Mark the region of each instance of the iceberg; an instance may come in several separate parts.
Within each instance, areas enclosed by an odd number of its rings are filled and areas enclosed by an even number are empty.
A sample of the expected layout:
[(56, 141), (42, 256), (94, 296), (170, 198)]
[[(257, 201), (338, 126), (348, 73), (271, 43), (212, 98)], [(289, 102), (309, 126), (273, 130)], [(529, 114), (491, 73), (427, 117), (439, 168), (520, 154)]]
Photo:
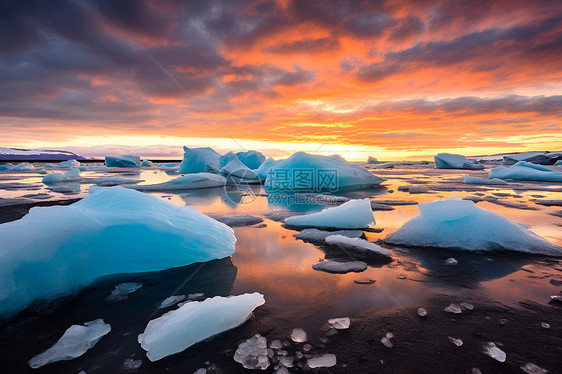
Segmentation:
[(21, 220), (0, 224), (0, 259), (0, 315), (10, 314), (25, 308), (34, 300), (52, 298), (68, 294), (82, 286), (86, 286), (99, 277), (111, 274), (156, 271), (230, 256), (235, 250), (235, 237), (232, 229), (188, 206), (175, 206), (154, 196), (121, 187), (94, 187), (90, 187), (90, 195), (75, 203), (67, 206), (34, 207)]
[(341, 189), (353, 189), (366, 188), (381, 184), (385, 179), (372, 174), (362, 166), (349, 163), (339, 155), (326, 156), (314, 155), (303, 152), (296, 152), (288, 158), (277, 163), (270, 169), (271, 173), (267, 177), (265, 183), (265, 188), (267, 192), (278, 191), (301, 192), (337, 191)]
[(141, 165), (143, 167), (150, 167), (154, 166), (153, 162), (152, 162), (149, 160), (142, 160)]
[(237, 157), (235, 153), (231, 151), (230, 151), (225, 154), (219, 157), (219, 165), (221, 169), (225, 166), (231, 161), (235, 159), (237, 159)]
[(34, 170), (34, 167), (28, 162), (22, 162), (24, 163), (20, 163), (14, 166), (7, 170), (14, 171), (30, 171)]
[(51, 184), (65, 182), (77, 181), (82, 179), (79, 168), (75, 168), (68, 171), (64, 173), (59, 172), (50, 174), (43, 177), (42, 182), (45, 184)]
[(220, 169), (220, 154), (208, 147), (194, 148), (189, 148), (184, 146), (184, 156), (178, 170), (179, 174), (201, 173), (203, 172), (218, 173)]
[(255, 308), (265, 303), (264, 297), (260, 292), (229, 297), (216, 296), (200, 302), (195, 301), (184, 304), (178, 309), (169, 312), (156, 319), (149, 321), (143, 333), (138, 336), (138, 340), (142, 348), (147, 351), (147, 357), (152, 361), (156, 361), (162, 358), (182, 351), (196, 343), (225, 331), (236, 327), (246, 322)]
[(352, 238), (342, 235), (332, 235), (325, 238), (326, 243), (330, 245), (336, 245), (344, 248), (349, 249), (362, 255), (377, 255), (385, 257), (390, 257), (391, 255), (390, 251), (387, 250), (374, 243), (372, 243), (360, 238)]
[(481, 164), (474, 160), (468, 160), (465, 156), (457, 154), (444, 153), (440, 153), (434, 157), (436, 168), (441, 169), (466, 169), (477, 170), (484, 169), (484, 165)]
[(241, 179), (242, 180), (257, 180), (258, 178), (256, 172), (250, 169), (239, 160), (236, 158), (228, 162), (228, 164), (221, 169), (219, 173), (229, 178), (233, 178), (237, 180)]
[(257, 169), (266, 161), (266, 157), (260, 152), (253, 150), (248, 150), (250, 151), (238, 152), (236, 153), (236, 157), (247, 167), (252, 170)]
[(394, 168), (394, 164), (390, 163), (386, 163), (384, 164), (377, 164), (373, 166), (372, 167), (372, 168), (379, 169)]
[(11, 164), (0, 164), (0, 171), (4, 171), (11, 170), (11, 168), (14, 166)]
[(531, 152), (527, 152), (523, 153), (508, 155), (504, 155), (503, 160), (504, 165), (512, 165), (518, 162), (522, 161), (529, 162), (535, 164), (550, 165), (555, 164), (558, 160), (562, 160), (562, 153), (558, 152), (553, 153)]
[(506, 185), (509, 184), (505, 181), (501, 179), (496, 178), (488, 179), (465, 175), (463, 179), (464, 183), (466, 184), (487, 185)]
[(137, 190), (150, 191), (184, 190), (217, 187), (222, 187), (226, 185), (226, 180), (223, 176), (216, 174), (202, 172), (202, 173), (187, 174), (163, 183), (146, 185), (139, 185), (130, 187)]
[(123, 155), (119, 157), (115, 157), (107, 156), (105, 158), (105, 166), (110, 167), (141, 167), (140, 157), (132, 155)]
[(487, 251), (492, 250), (510, 250), (531, 253), (558, 256), (562, 255), (562, 248), (551, 243), (521, 225), (511, 221), (498, 214), (478, 207), (470, 200), (462, 200), (459, 196), (445, 200), (439, 200), (422, 203), (418, 205), (420, 214), (407, 222), (397, 230), (386, 236), (384, 241), (390, 244), (421, 247), (446, 248)]
[(64, 161), (59, 163), (59, 167), (62, 168), (75, 168), (80, 166), (80, 162), (74, 159), (69, 159), (71, 160)]
[(275, 166), (279, 161), (275, 161), (272, 157), (269, 157), (263, 162), (257, 170), (256, 173), (259, 179), (264, 180), (266, 180), (271, 168)]
[(378, 163), (378, 161), (375, 157), (369, 156), (368, 155), (367, 164), (374, 164)]
[(111, 331), (111, 326), (106, 324), (101, 318), (93, 321), (87, 322), (83, 325), (73, 325), (67, 329), (63, 335), (51, 348), (29, 360), (29, 366), (35, 369), (54, 362), (65, 360), (71, 360), (82, 355), (96, 344), (100, 339)]
[(351, 200), (339, 206), (326, 209), (320, 212), (311, 214), (288, 217), (284, 221), (287, 225), (299, 227), (333, 228), (336, 229), (358, 229), (370, 227), (376, 223), (371, 208), (370, 200), (367, 198), (360, 200)]
[(555, 182), (562, 182), (562, 172), (541, 165), (537, 165), (529, 162), (521, 161), (510, 167), (500, 167), (492, 168), (489, 174), (490, 178), (536, 181)]

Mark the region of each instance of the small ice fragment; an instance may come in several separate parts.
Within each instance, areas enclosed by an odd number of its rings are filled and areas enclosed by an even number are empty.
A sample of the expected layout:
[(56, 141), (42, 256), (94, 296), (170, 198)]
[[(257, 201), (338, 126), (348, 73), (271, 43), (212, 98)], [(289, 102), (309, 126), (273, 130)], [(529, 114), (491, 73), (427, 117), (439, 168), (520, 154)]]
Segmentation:
[(546, 329), (550, 329), (551, 326), (549, 326), (551, 325), (545, 322), (542, 322), (541, 325), (542, 328)]
[[(332, 327), (333, 328), (331, 328), (327, 331), (326, 331), (325, 335), (328, 336), (332, 336), (337, 334), (338, 332), (338, 330), (337, 329)], [(327, 338), (326, 341), (323, 343), (327, 343)]]
[(127, 369), (133, 369), (131, 370), (138, 369), (142, 364), (142, 360), (135, 360), (132, 358), (127, 358), (124, 363), (123, 366)]
[(311, 350), (312, 348), (313, 347), (309, 344), (304, 344), (302, 349), (303, 349), (304, 352), (307, 352)]
[(178, 302), (182, 301), (187, 297), (184, 295), (175, 295), (168, 297), (162, 301), (158, 308), (158, 309), (162, 309), (167, 308), (178, 303)]
[(311, 368), (332, 367), (336, 365), (337, 361), (336, 356), (332, 354), (323, 354), (325, 355), (315, 357), (307, 360), (307, 365)]
[(305, 356), (303, 354), (303, 353), (299, 351), (298, 351), (295, 353), (297, 358), (300, 359)]
[(451, 303), (451, 304), (443, 310), (446, 312), (458, 314), (462, 313), (461, 307), (457, 304), (455, 303)]
[(461, 308), (468, 310), (472, 310), (474, 309), (474, 305), (467, 302), (461, 302), (460, 305)]
[(285, 367), (289, 368), (294, 366), (294, 357), (284, 356), (283, 357), (279, 357), (279, 363)]
[(194, 294), (189, 294), (188, 297), (191, 300), (195, 300), (202, 299), (204, 297), (204, 293), (192, 293)]
[(535, 364), (530, 362), (529, 362), (524, 365), (520, 366), (521, 370), (528, 374), (545, 374), (549, 372), (547, 370), (542, 368)]
[(391, 342), (386, 336), (381, 339), (381, 343), (387, 347), (388, 348), (392, 348), (393, 346), (392, 342)]
[(483, 353), (500, 362), (505, 362), (506, 358), (506, 353), (496, 346), (494, 342), (488, 342), (483, 344), (482, 349), (483, 347)]
[(398, 274), (397, 277), (399, 279), (405, 279), (406, 277), (406, 276), (402, 274)]
[(205, 368), (200, 368), (196, 370), (193, 374), (207, 374), (207, 369)]
[(390, 339), (394, 338), (394, 334), (390, 332), (387, 332), (385, 336), (386, 336), (386, 338)]
[(376, 282), (376, 280), (375, 279), (367, 278), (360, 278), (362, 279), (358, 279), (354, 280), (354, 283), (359, 284), (365, 285), (370, 284), (372, 284)]
[(458, 339), (450, 336), (448, 337), (452, 343), (458, 347), (462, 346), (463, 345), (463, 341), (460, 339)]
[(481, 370), (478, 368), (472, 368), (471, 370), (471, 374), (482, 374)]
[(417, 312), (419, 316), (424, 317), (427, 315), (427, 311), (423, 308), (418, 308)]
[(29, 360), (29, 366), (35, 369), (53, 362), (64, 360), (71, 360), (82, 355), (96, 344), (101, 338), (109, 333), (111, 329), (110, 325), (105, 323), (101, 318), (93, 321), (87, 322), (83, 325), (73, 325), (67, 329), (61, 338), (50, 348)]
[(289, 374), (289, 373), (288, 369), (284, 367), (281, 367), (275, 371), (274, 374)]
[(446, 265), (453, 266), (458, 265), (458, 261), (454, 258), (451, 257), (446, 260), (445, 260), (444, 264)]
[(283, 347), (281, 341), (278, 339), (274, 339), (276, 340), (272, 340), (269, 345), (270, 348), (278, 350), (282, 348)]
[(269, 358), (267, 354), (267, 339), (258, 334), (240, 344), (237, 349), (234, 355), (234, 360), (242, 364), (244, 368), (255, 370), (264, 370), (268, 368), (270, 364)]
[(132, 282), (122, 283), (117, 285), (111, 293), (105, 300), (109, 302), (121, 301), (127, 299), (127, 295), (132, 293), (142, 287), (142, 283)]
[(347, 316), (343, 318), (339, 318), (329, 319), (328, 322), (331, 326), (332, 327), (339, 330), (342, 329), (348, 329), (350, 326), (350, 320)]
[(291, 335), (291, 340), (297, 343), (302, 343), (306, 341), (307, 340), (307, 336), (305, 331), (304, 330), (299, 328), (296, 328), (292, 330)]

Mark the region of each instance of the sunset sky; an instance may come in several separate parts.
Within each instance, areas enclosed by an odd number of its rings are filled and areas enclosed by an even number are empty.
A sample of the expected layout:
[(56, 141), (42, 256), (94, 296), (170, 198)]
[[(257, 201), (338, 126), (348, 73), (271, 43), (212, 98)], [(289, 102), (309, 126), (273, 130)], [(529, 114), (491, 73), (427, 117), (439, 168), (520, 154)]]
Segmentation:
[(501, 0), (495, 1), (213, 1), (19, 0), (0, 3), (0, 147), (69, 149), (87, 156), (132, 153), (148, 158), (181, 157), (181, 146), (210, 146), (220, 150), (256, 149), (279, 158), (297, 150), (331, 154), (336, 152), (351, 160), (362, 160), (371, 155), (383, 160), (428, 159), (441, 150), (472, 155), (531, 150), (562, 150), (562, 2), (558, 1)]

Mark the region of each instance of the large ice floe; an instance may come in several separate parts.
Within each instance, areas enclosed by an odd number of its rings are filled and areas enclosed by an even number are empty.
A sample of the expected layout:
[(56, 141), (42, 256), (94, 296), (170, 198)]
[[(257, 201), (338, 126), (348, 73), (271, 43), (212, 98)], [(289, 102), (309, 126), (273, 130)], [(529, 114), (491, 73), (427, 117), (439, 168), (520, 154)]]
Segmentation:
[(505, 181), (501, 179), (496, 178), (488, 179), (476, 177), (468, 175), (463, 176), (463, 181), (465, 184), (486, 185), (506, 185), (509, 184)]
[(169, 312), (149, 322), (146, 327), (144, 332), (137, 337), (142, 348), (147, 351), (147, 357), (152, 361), (156, 361), (162, 358), (182, 351), (196, 343), (227, 330), (234, 328), (246, 322), (255, 308), (265, 303), (263, 295), (258, 293), (227, 297), (218, 296), (199, 302), (190, 302), (183, 305), (178, 309)]
[(22, 162), (24, 163), (20, 163), (14, 166), (7, 170), (14, 171), (33, 171), (34, 169), (34, 167), (28, 162)]
[(498, 214), (478, 207), (471, 200), (462, 200), (459, 196), (449, 199), (426, 202), (418, 205), (421, 214), (406, 222), (401, 228), (386, 236), (384, 241), (391, 244), (421, 247), (429, 247), (487, 251), (492, 250), (510, 250), (523, 252), (558, 256), (562, 255), (562, 248), (553, 244), (542, 238), (520, 224), (511, 221)]
[(270, 172), (265, 182), (265, 188), (267, 192), (284, 191), (293, 192), (306, 190), (320, 191), (324, 190), (335, 191), (342, 189), (353, 189), (366, 188), (378, 185), (386, 180), (372, 174), (362, 166), (349, 163), (339, 155), (326, 156), (314, 155), (303, 152), (296, 152), (287, 159), (277, 162), (270, 170)]
[(184, 147), (184, 156), (178, 170), (179, 174), (200, 173), (205, 172), (218, 173), (220, 169), (220, 161), (219, 163), (220, 154), (211, 148), (207, 147), (193, 148)]
[(320, 212), (304, 215), (294, 216), (286, 218), (284, 222), (288, 225), (298, 227), (313, 227), (322, 228), (345, 229), (357, 229), (366, 228), (375, 224), (375, 219), (371, 207), (370, 200), (368, 198), (359, 200), (351, 200), (339, 206), (326, 209)]
[(465, 156), (457, 154), (444, 153), (440, 153), (434, 157), (435, 163), (437, 169), (466, 169), (477, 170), (484, 169), (484, 165), (481, 164), (474, 160), (468, 160)]
[(73, 325), (67, 329), (61, 338), (49, 349), (29, 360), (29, 366), (34, 369), (55, 362), (65, 360), (71, 360), (82, 355), (96, 344), (100, 339), (111, 331), (111, 326), (106, 324), (101, 318), (93, 321), (87, 322), (83, 325)]
[(130, 155), (123, 155), (119, 157), (115, 157), (107, 156), (105, 158), (105, 166), (110, 167), (140, 167), (141, 165), (140, 156)]
[(489, 174), (490, 178), (536, 181), (555, 182), (562, 182), (562, 172), (548, 167), (531, 163), (529, 162), (521, 161), (510, 167), (498, 167), (491, 169)]
[(138, 185), (129, 187), (137, 190), (154, 191), (181, 190), (197, 189), (202, 188), (220, 187), (225, 186), (226, 180), (223, 176), (211, 173), (205, 173), (201, 173), (187, 174), (163, 183), (146, 185)]
[(234, 252), (236, 240), (232, 229), (188, 206), (175, 206), (154, 196), (121, 187), (90, 187), (90, 195), (69, 206), (35, 207), (22, 219), (0, 225), (0, 259), (0, 315), (8, 314), (26, 308), (33, 300), (51, 298), (67, 294), (80, 287), (87, 285), (99, 277), (110, 274), (156, 271), (229, 256)]
[(525, 152), (521, 153), (503, 156), (503, 163), (506, 165), (512, 165), (518, 162), (523, 161), (530, 162), (536, 164), (549, 165), (554, 164), (558, 160), (562, 160), (562, 152), (547, 153), (539, 152)]
[(45, 184), (52, 184), (66, 182), (72, 182), (77, 181), (82, 179), (79, 168), (75, 168), (63, 173), (61, 172), (53, 173), (45, 176), (41, 181)]

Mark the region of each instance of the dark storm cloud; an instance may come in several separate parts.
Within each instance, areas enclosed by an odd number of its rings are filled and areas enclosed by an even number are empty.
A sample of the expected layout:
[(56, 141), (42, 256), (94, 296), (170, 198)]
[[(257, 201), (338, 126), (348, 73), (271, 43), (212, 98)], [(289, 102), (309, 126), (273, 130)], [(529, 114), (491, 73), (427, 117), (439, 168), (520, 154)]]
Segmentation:
[(297, 53), (314, 53), (320, 51), (326, 51), (341, 48), (341, 43), (336, 37), (331, 36), (327, 37), (312, 39), (304, 39), (291, 42), (275, 44), (262, 49), (266, 52), (274, 54)]

